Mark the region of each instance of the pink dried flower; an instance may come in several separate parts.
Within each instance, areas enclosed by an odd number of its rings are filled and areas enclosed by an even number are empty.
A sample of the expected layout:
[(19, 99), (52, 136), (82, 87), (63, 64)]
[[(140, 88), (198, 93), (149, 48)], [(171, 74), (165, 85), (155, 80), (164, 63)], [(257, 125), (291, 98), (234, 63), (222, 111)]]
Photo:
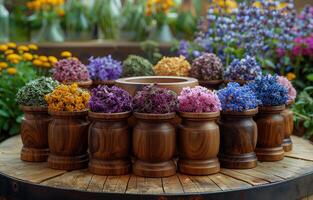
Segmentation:
[(286, 77), (282, 76), (278, 76), (277, 78), (277, 82), (281, 85), (285, 87), (288, 91), (288, 99), (289, 101), (293, 101), (296, 97), (297, 93), (295, 88), (294, 88), (292, 84)]
[(55, 64), (53, 70), (53, 78), (58, 81), (63, 83), (74, 82), (86, 81), (90, 79), (88, 71), (86, 66), (76, 59), (62, 59)]
[(189, 87), (183, 88), (182, 92), (181, 93), (178, 97), (179, 105), (179, 111), (184, 112), (194, 112), (198, 113), (207, 112), (216, 112), (221, 110), (221, 104), (219, 99), (217, 95), (213, 92), (212, 91), (200, 86), (196, 86), (195, 88), (191, 88)]

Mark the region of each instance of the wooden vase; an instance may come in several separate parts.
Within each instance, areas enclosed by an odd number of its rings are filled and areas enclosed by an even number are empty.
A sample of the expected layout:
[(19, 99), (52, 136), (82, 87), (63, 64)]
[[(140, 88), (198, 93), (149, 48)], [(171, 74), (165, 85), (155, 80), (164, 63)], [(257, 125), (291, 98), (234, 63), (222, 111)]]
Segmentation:
[(49, 111), (49, 113), (52, 117), (52, 121), (49, 125), (48, 134), (48, 139), (50, 150), (50, 154), (48, 159), (48, 163), (49, 167), (55, 169), (68, 170), (72, 170), (84, 168), (88, 167), (88, 156), (87, 152), (88, 142), (88, 131), (89, 123), (86, 118), (89, 111), (85, 110), (83, 111), (72, 112), (64, 111)]
[(219, 127), (216, 123), (216, 121), (219, 116), (220, 112), (206, 113), (194, 113), (180, 112), (179, 115), (182, 119), (182, 123), (179, 125), (178, 132), (178, 149), (179, 155), (178, 168), (181, 173), (192, 175), (207, 175), (216, 173), (220, 171), (220, 165), (218, 160), (217, 155), (219, 151), (220, 137)]
[(95, 174), (104, 175), (120, 175), (129, 174), (131, 165), (130, 158), (130, 133), (127, 121), (131, 114), (130, 112), (116, 113), (101, 113), (89, 112), (89, 119), (91, 120), (91, 124), (89, 128), (89, 152), (90, 154), (89, 171)]
[(25, 161), (34, 162), (45, 162), (47, 159), (49, 154), (48, 137), (48, 127), (50, 120), (51, 122), (51, 118), (48, 114), (48, 111), (46, 107), (22, 106), (22, 109), (24, 113), (24, 117), (22, 121), (21, 128), (20, 132), (23, 145), (21, 152), (21, 160)]
[(136, 116), (137, 122), (133, 131), (133, 152), (135, 157), (135, 161), (133, 165), (133, 172), (135, 175), (147, 177), (166, 177), (174, 175), (176, 172), (176, 166), (173, 159), (175, 153), (176, 145), (176, 138), (175, 127), (169, 122), (175, 118), (175, 113), (161, 114), (156, 114), (134, 113), (135, 118)]
[(255, 149), (257, 141), (258, 133), (257, 126), (254, 120), (253, 121), (253, 117), (258, 111), (257, 107), (256, 109), (247, 110), (243, 112), (222, 112), (220, 122), (219, 122), (221, 134), (221, 140), (219, 157), (222, 168), (245, 169), (253, 168), (257, 166), (257, 158), (255, 153)]
[(291, 137), (290, 137), (293, 132), (294, 126), (293, 116), (293, 112), (290, 108), (293, 102), (294, 101), (291, 101), (287, 103), (286, 107), (281, 114), (284, 118), (285, 125), (285, 129), (284, 134), (285, 132), (283, 143), (283, 148), (285, 152), (288, 152), (292, 150), (292, 142)]
[(284, 118), (281, 114), (285, 107), (284, 104), (280, 106), (267, 106), (259, 107), (259, 112), (256, 117), (256, 121), (258, 128), (258, 138), (256, 152), (259, 161), (278, 161), (284, 159), (283, 141), (285, 134)]
[(222, 80), (215, 80), (205, 81), (199, 80), (199, 85), (208, 88), (206, 89), (215, 90), (219, 89), (220, 85), (222, 85), (224, 81)]

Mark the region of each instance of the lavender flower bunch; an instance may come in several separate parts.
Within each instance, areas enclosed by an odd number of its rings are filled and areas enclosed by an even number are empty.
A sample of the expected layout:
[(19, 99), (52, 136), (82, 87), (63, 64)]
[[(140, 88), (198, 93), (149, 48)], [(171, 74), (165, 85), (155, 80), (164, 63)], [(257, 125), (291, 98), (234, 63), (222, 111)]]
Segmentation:
[(128, 92), (116, 86), (110, 87), (102, 85), (103, 86), (99, 85), (99, 86), (91, 90), (91, 97), (89, 101), (89, 105), (90, 109), (93, 112), (108, 113), (117, 113), (131, 111), (132, 109), (132, 98)]
[(122, 72), (122, 63), (119, 61), (113, 59), (111, 55), (107, 55), (109, 56), (95, 58), (91, 57), (89, 60), (88, 70), (91, 78), (93, 80), (105, 81), (106, 80), (113, 80), (117, 79), (121, 76)]
[(226, 68), (225, 73), (224, 75), (225, 79), (234, 81), (238, 80), (247, 81), (253, 80), (257, 77), (262, 75), (262, 71), (260, 66), (257, 62), (255, 58), (248, 55), (246, 57), (240, 60), (236, 59)]
[(194, 60), (191, 67), (190, 72), (190, 76), (198, 79), (204, 81), (217, 80), (221, 80), (223, 77), (223, 65), (221, 60), (214, 54), (208, 53), (204, 53), (204, 54)]
[(178, 108), (178, 103), (177, 94), (174, 92), (170, 90), (162, 88), (160, 88), (156, 85), (151, 85), (143, 87), (143, 90), (137, 92), (133, 99), (133, 103), (134, 111), (137, 112), (141, 113), (160, 114), (164, 114), (174, 112), (176, 112)]
[(251, 89), (256, 95), (256, 96), (260, 102), (260, 105), (265, 106), (275, 106), (284, 105), (287, 103), (288, 97), (288, 90), (283, 86), (277, 82), (277, 76), (265, 75), (267, 76), (261, 76), (259, 77), (254, 81), (248, 84), (247, 87), (251, 88)]
[(59, 61), (54, 65), (53, 72), (53, 78), (58, 81), (62, 83), (73, 82), (85, 81), (89, 80), (89, 74), (86, 66), (82, 64), (79, 60), (71, 58), (72, 59), (64, 59)]
[(256, 108), (259, 104), (259, 102), (256, 96), (252, 90), (249, 87), (245, 86), (241, 86), (237, 83), (231, 82), (232, 83), (228, 83), (226, 88), (219, 90), (217, 94), (220, 100), (223, 112), (224, 111), (239, 112), (243, 112), (247, 110)]

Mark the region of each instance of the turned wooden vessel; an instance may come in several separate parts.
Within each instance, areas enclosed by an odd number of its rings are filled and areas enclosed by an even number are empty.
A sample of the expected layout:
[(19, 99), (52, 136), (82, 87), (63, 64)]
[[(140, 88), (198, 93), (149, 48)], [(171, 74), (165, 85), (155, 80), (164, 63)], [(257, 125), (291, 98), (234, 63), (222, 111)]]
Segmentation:
[(285, 134), (285, 127), (284, 118), (281, 114), (285, 108), (284, 104), (280, 106), (265, 106), (259, 107), (259, 112), (255, 119), (257, 124), (258, 130), (258, 138), (256, 150), (255, 149), (259, 161), (278, 161), (284, 159), (283, 141)]
[(281, 114), (284, 118), (285, 125), (285, 129), (284, 134), (285, 132), (283, 143), (283, 148), (285, 152), (288, 152), (292, 150), (292, 142), (291, 137), (290, 137), (293, 132), (294, 126), (293, 116), (293, 112), (290, 108), (293, 103), (293, 101), (289, 101), (286, 106), (286, 107)]
[(88, 165), (88, 156), (87, 152), (88, 142), (88, 131), (89, 123), (86, 118), (89, 111), (85, 110), (83, 111), (72, 112), (64, 111), (49, 111), (49, 113), (52, 117), (52, 121), (49, 125), (48, 134), (48, 139), (50, 150), (50, 154), (48, 159), (48, 163), (49, 167), (54, 169), (71, 170), (86, 168)]
[(218, 160), (217, 155), (219, 151), (220, 137), (219, 127), (216, 123), (216, 121), (219, 116), (220, 112), (206, 113), (196, 113), (180, 112), (179, 115), (182, 119), (182, 123), (179, 125), (178, 132), (178, 149), (179, 155), (178, 168), (181, 173), (192, 175), (207, 175), (216, 173), (220, 171), (220, 165)]
[(222, 168), (245, 169), (253, 168), (257, 166), (257, 159), (256, 155), (254, 151), (256, 146), (258, 132), (256, 124), (252, 117), (257, 114), (258, 110), (257, 108), (241, 112), (222, 112), (220, 122), (219, 122), (221, 134), (221, 140), (219, 157)]
[(199, 80), (199, 85), (207, 88), (208, 89), (215, 90), (219, 89), (219, 88), (223, 83), (225, 81), (221, 80), (215, 80), (207, 81)]
[(21, 152), (21, 160), (25, 161), (34, 162), (45, 162), (47, 159), (49, 154), (48, 137), (48, 127), (50, 120), (51, 122), (51, 118), (48, 114), (48, 111), (46, 107), (26, 106), (21, 106), (22, 110), (24, 113), (24, 117), (22, 121), (20, 133), (21, 135), (23, 146)]
[(114, 86), (115, 84), (115, 80), (109, 80), (103, 81), (97, 80), (93, 80), (92, 83), (92, 87), (94, 88), (100, 85), (106, 85), (110, 87)]
[(135, 161), (133, 165), (133, 172), (135, 175), (147, 177), (166, 177), (174, 175), (176, 172), (176, 166), (173, 159), (175, 153), (176, 145), (176, 136), (175, 127), (169, 122), (175, 118), (175, 113), (161, 114), (156, 114), (134, 113), (135, 118), (136, 116), (137, 122), (133, 131), (133, 137), (132, 141), (133, 151), (135, 157)]
[(89, 171), (95, 174), (104, 175), (120, 175), (129, 174), (131, 165), (130, 158), (130, 133), (127, 121), (131, 114), (130, 112), (116, 113), (101, 113), (89, 112), (88, 116), (91, 122), (89, 130), (89, 152), (90, 154)]

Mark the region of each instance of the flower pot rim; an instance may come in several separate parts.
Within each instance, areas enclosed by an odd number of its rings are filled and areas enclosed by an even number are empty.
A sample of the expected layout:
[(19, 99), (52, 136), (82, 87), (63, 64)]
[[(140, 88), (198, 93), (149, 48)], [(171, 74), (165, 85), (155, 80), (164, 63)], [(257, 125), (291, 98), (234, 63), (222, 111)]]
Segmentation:
[(256, 108), (243, 111), (244, 112), (234, 111), (222, 111), (221, 114), (222, 115), (239, 116), (252, 116), (257, 114), (259, 110), (259, 109), (257, 106)]
[(21, 108), (23, 112), (48, 112), (48, 107), (46, 106), (32, 106), (20, 105)]
[(87, 86), (92, 85), (92, 80), (90, 79), (86, 80), (78, 81), (67, 81), (69, 82), (65, 81), (61, 83), (68, 85), (72, 84), (77, 83), (78, 86)]
[(130, 117), (132, 112), (130, 111), (115, 113), (109, 113), (97, 112), (93, 112), (89, 110), (88, 113), (88, 117), (90, 117), (92, 119), (101, 119), (106, 120), (123, 119), (128, 118)]
[(48, 112), (50, 115), (57, 116), (78, 116), (87, 115), (88, 113), (88, 109), (84, 109), (86, 110), (78, 111), (54, 111), (48, 110)]
[(277, 106), (259, 106), (259, 111), (262, 112), (267, 113), (267, 112), (271, 113), (280, 112), (284, 110), (285, 109), (285, 105), (279, 105)]
[(175, 118), (176, 114), (176, 112), (172, 112), (168, 113), (160, 114), (144, 113), (134, 112), (134, 116), (139, 119), (147, 119), (164, 120), (171, 119)]
[(184, 118), (201, 119), (215, 119), (219, 117), (220, 115), (220, 111), (214, 112), (203, 112), (199, 113), (195, 112), (183, 112), (179, 111), (178, 113), (180, 117)]
[[(115, 82), (121, 84), (138, 85), (138, 84), (145, 85), (154, 84), (151, 82), (137, 82), (134, 80), (147, 79), (175, 79), (180, 80), (182, 81), (174, 82), (156, 83), (156, 84), (161, 86), (164, 85), (179, 85), (189, 83), (198, 83), (198, 80), (194, 78), (189, 77), (171, 76), (135, 76), (133, 77), (120, 78), (115, 81)], [(133, 82), (134, 81), (136, 82)]]

